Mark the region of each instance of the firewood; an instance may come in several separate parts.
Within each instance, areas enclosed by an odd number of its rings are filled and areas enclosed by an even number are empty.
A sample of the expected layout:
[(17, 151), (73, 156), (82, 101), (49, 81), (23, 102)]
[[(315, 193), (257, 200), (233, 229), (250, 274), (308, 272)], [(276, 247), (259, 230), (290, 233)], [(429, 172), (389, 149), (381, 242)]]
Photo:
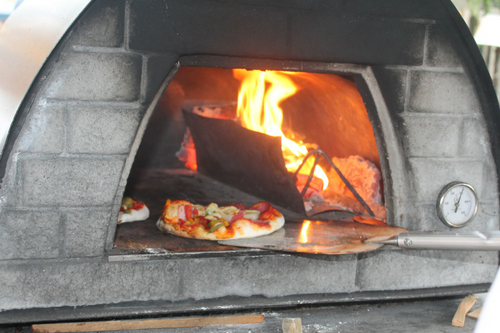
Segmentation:
[(477, 298), (473, 295), (469, 295), (463, 299), (458, 308), (452, 321), (452, 325), (458, 327), (463, 327), (465, 322), (465, 317), (466, 315), (477, 301)]
[(127, 330), (148, 329), (171, 328), (198, 327), (220, 325), (222, 326), (229, 325), (256, 324), (264, 322), (264, 315), (243, 315), (241, 316), (200, 317), (173, 318), (163, 319), (131, 320), (104, 321), (100, 322), (61, 323), (55, 324), (46, 324), (32, 325), (32, 331), (36, 333), (51, 333), (74, 332), (85, 332), (106, 331)]
[(481, 312), (481, 309), (483, 308), (479, 308), (467, 314), (467, 316), (471, 318), (478, 319)]
[(283, 333), (302, 333), (302, 329), (301, 318), (283, 318), (282, 323), (282, 325)]

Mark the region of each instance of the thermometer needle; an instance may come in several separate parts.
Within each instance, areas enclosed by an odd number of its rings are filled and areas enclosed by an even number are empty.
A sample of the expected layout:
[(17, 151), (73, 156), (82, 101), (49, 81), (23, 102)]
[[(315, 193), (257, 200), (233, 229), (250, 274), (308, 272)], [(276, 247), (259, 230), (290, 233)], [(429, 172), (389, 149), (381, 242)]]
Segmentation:
[(460, 195), (458, 200), (455, 204), (456, 208), (455, 209), (455, 214), (458, 210), (458, 209), (462, 195), (464, 191), (464, 188), (463, 188)]

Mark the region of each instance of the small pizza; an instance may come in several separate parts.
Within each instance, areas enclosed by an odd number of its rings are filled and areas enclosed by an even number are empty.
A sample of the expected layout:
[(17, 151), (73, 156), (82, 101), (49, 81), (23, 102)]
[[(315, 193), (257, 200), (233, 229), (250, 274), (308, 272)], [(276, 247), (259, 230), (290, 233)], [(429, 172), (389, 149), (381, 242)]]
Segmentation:
[(279, 229), (283, 226), (285, 221), (283, 215), (268, 202), (260, 202), (248, 208), (242, 204), (234, 204), (227, 206), (220, 207), (216, 204), (212, 202), (209, 206), (196, 205), (184, 200), (167, 200), (160, 218), (157, 223), (158, 228), (162, 231), (184, 237), (207, 240), (234, 239), (256, 237), (269, 234)]
[(142, 221), (148, 219), (150, 214), (149, 210), (145, 204), (141, 202), (137, 202), (133, 200), (129, 197), (124, 197), (122, 201), (122, 205), (118, 217), (118, 224), (122, 223), (138, 221)]

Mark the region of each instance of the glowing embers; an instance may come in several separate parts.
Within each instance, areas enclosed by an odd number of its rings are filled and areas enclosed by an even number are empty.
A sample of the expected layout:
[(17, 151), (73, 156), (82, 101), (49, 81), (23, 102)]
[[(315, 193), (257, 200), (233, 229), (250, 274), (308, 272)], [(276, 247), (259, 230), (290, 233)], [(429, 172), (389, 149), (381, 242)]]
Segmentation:
[[(381, 190), (381, 175), (378, 169), (379, 159), (372, 128), (362, 99), (353, 81), (339, 76), (328, 74), (297, 73), (268, 71), (248, 71), (236, 68), (233, 72), (234, 77), (241, 82), (236, 105), (197, 106), (193, 108), (192, 113), (210, 118), (223, 118), (228, 119), (252, 131), (279, 138), (283, 163), (289, 173), (286, 177), (290, 177), (303, 162), (304, 158), (310, 151), (320, 148), (334, 163), (359, 195), (369, 206), (378, 218), (385, 220), (385, 212)], [(308, 216), (328, 210), (344, 210), (364, 214), (368, 212), (359, 201), (336, 170), (323, 160), (316, 167), (313, 158), (307, 160), (293, 180), (296, 193), (303, 192), (302, 203)], [(196, 168), (192, 138), (188, 133), (185, 138), (183, 150), (179, 154), (189, 168)], [(223, 128), (215, 129), (213, 121), (210, 125), (197, 125), (191, 131), (210, 131), (210, 137), (227, 134)], [(225, 146), (236, 144), (238, 153), (249, 148), (240, 142), (236, 143), (226, 137), (223, 142)], [(252, 137), (253, 144), (266, 146), (267, 140)], [(207, 133), (202, 133), (197, 140), (203, 145), (207, 144)], [(314, 176), (308, 183), (307, 179), (314, 167)], [(242, 177), (247, 173), (243, 164)], [(257, 154), (269, 154), (258, 150)], [(266, 157), (260, 157), (267, 163)], [(257, 173), (255, 180), (260, 180)], [(236, 137), (244, 135), (239, 132)]]

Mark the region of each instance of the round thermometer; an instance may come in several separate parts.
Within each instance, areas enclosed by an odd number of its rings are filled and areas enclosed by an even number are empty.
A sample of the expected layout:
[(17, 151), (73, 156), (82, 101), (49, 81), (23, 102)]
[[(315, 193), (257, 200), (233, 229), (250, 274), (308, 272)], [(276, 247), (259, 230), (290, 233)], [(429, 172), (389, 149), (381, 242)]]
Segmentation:
[(440, 219), (444, 224), (450, 227), (459, 228), (465, 226), (472, 221), (476, 214), (478, 209), (478, 199), (474, 188), (469, 184), (461, 182), (452, 182), (444, 187), (439, 194), (437, 202), (437, 212)]

